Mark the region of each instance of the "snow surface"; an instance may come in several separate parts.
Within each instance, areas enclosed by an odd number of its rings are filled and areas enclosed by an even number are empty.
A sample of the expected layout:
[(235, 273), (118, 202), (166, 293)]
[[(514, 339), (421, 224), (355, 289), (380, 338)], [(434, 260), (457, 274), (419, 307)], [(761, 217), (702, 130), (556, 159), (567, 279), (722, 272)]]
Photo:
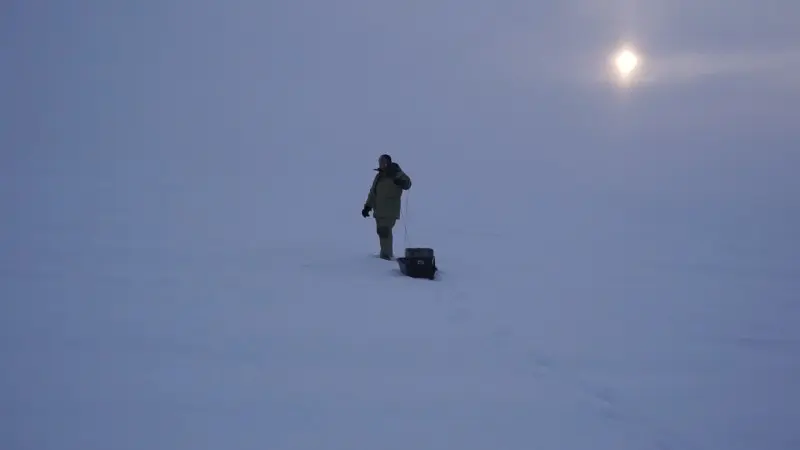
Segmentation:
[[(461, 79), (437, 86), (391, 73), (420, 53), (398, 53), (393, 62), (341, 50), (357, 40), (329, 25), (294, 59), (277, 51), (276, 35), (288, 39), (303, 9), (247, 15), (246, 1), (183, 9), (167, 1), (121, 13), (100, 0), (88, 3), (99, 18), (55, 1), (45, 18), (25, 2), (15, 4), (3, 48), (13, 66), (2, 123), (0, 291), (0, 446), (4, 450), (394, 450), (629, 450), (787, 450), (800, 448), (800, 256), (796, 132), (764, 140), (769, 133), (682, 135), (652, 127), (628, 138), (603, 134), (602, 94), (562, 92), (575, 106), (549, 95), (474, 88), (487, 80)], [(407, 245), (434, 247), (442, 274), (436, 282), (400, 276), (395, 264), (370, 257), (378, 248), (373, 222), (359, 216), (378, 154), (390, 151), (415, 181), (395, 237), (398, 254)], [(351, 68), (362, 56), (374, 73), (370, 87)], [(551, 122), (529, 131), (537, 108), (551, 108)], [(663, 103), (654, 95), (649, 106), (629, 115), (647, 121)]]

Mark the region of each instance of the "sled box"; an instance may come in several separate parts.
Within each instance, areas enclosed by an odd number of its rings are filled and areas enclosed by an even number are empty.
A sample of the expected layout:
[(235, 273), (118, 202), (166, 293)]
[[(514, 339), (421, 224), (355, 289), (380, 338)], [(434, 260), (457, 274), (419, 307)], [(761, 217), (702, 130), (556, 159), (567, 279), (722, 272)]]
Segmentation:
[(398, 264), (401, 271), (404, 275), (414, 278), (420, 278), (435, 279), (435, 275), (438, 270), (435, 263), (435, 257), (433, 249), (429, 248), (405, 248), (405, 256), (397, 259)]

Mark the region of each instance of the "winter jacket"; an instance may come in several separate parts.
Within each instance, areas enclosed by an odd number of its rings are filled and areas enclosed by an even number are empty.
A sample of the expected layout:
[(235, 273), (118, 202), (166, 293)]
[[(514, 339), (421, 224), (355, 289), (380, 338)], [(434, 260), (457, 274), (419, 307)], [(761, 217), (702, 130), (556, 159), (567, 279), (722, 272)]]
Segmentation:
[(376, 174), (369, 192), (365, 205), (373, 210), (373, 217), (378, 218), (388, 218), (399, 219), (401, 208), (401, 198), (404, 190), (410, 190), (412, 183), (410, 177), (403, 171), (397, 163), (390, 163), (386, 169), (375, 169), (378, 173)]

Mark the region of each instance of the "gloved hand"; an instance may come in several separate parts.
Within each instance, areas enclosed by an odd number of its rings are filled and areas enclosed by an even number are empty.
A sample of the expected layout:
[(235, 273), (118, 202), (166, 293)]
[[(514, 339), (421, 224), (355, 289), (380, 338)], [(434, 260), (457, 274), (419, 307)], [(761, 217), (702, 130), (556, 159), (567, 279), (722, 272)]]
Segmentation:
[(364, 206), (361, 213), (362, 215), (362, 217), (367, 218), (372, 208), (367, 205), (364, 205)]
[(392, 163), (384, 169), (383, 170), (386, 175), (391, 178), (395, 178), (397, 176), (398, 172), (398, 168), (397, 164), (393, 163)]
[(404, 188), (406, 184), (405, 180), (401, 178), (398, 177), (393, 179), (394, 184), (398, 186), (399, 187)]

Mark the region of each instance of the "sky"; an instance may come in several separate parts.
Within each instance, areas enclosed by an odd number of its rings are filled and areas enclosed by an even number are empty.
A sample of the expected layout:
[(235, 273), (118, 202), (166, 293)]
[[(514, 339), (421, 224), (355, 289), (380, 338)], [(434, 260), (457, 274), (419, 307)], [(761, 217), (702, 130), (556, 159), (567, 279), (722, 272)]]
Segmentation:
[[(157, 1), (132, 3), (97, 1), (65, 2), (4, 2), (2, 21), (2, 194), (19, 226), (41, 214), (79, 222), (90, 215), (123, 226), (147, 207), (151, 231), (182, 239), (188, 226), (219, 237), (232, 226), (247, 234), (267, 226), (290, 230), (294, 214), (340, 215), (346, 203), (359, 212), (377, 155), (389, 152), (431, 190), (415, 198), (415, 205), (435, 223), (455, 197), (470, 199), (463, 215), (493, 216), (548, 204), (560, 208), (618, 204), (687, 215), (713, 212), (720, 222), (768, 217), (769, 226), (789, 230), (797, 223), (800, 155), (795, 103), (800, 99), (798, 6), (789, 1), (747, 2), (481, 2), (432, 0), (397, 3), (373, 1), (212, 2)], [(632, 44), (642, 56), (637, 80), (624, 88), (609, 77), (608, 60), (620, 43)], [(525, 194), (530, 203), (493, 196), (480, 183)], [(304, 165), (325, 165), (324, 178)]]
[[(2, 175), (1, 199), (15, 214), (5, 216), (12, 230), (24, 233), (31, 221), (49, 220), (88, 230), (121, 230), (172, 240), (230, 239), (232, 229), (244, 236), (291, 233), (297, 220), (315, 221), (317, 216), (347, 217), (348, 208), (360, 212), (378, 155), (389, 152), (423, 186), (437, 186), (415, 196), (412, 209), (433, 225), (456, 215), (487, 221), (514, 215), (542, 216), (597, 215), (593, 207), (636, 209), (640, 217), (677, 222), (691, 216), (719, 226), (744, 221), (762, 239), (782, 239), (800, 226), (798, 165), (800, 156), (795, 104), (800, 100), (800, 33), (796, 25), (800, 7), (788, 0), (717, 2), (664, 1), (550, 2), (439, 0), (401, 2), (296, 0), (289, 2), (224, 1), (64, 2), (38, 0), (5, 2), (0, 20)], [(642, 59), (633, 83), (623, 88), (609, 73), (609, 58), (623, 42), (635, 47)]]
[[(711, 213), (719, 223), (767, 217), (768, 226), (790, 231), (798, 222), (800, 134), (796, 126), (796, 104), (800, 97), (800, 31), (795, 27), (800, 7), (787, 0), (720, 2), (629, 1), (487, 2), (431, 0), (398, 3), (369, 0), (267, 2), (237, 1), (60, 2), (39, 0), (5, 2), (1, 21), (2, 82), (3, 198), (20, 217), (47, 213), (59, 218), (68, 204), (73, 222), (101, 210), (108, 221), (122, 225), (147, 206), (153, 231), (181, 239), (189, 223), (221, 238), (231, 225), (248, 235), (267, 226), (290, 231), (294, 214), (343, 214), (340, 204), (359, 210), (378, 154), (388, 153), (412, 168), (417, 180), (437, 186), (414, 200), (434, 224), (457, 195), (471, 200), (462, 215), (498, 216), (506, 211), (549, 205), (563, 209), (617, 203), (650, 212), (671, 210), (682, 216)], [(609, 74), (609, 57), (625, 42), (642, 55), (635, 81), (624, 88)], [(492, 196), (480, 183), (525, 193), (530, 204)], [(303, 165), (328, 166), (324, 180)], [(74, 173), (82, 173), (81, 182), (66, 181)], [(318, 186), (338, 186), (335, 194)], [(477, 172), (465, 161), (481, 163)]]
[[(77, 155), (101, 147), (123, 166), (124, 152), (137, 159), (164, 146), (192, 147), (199, 156), (207, 148), (225, 148), (233, 161), (247, 160), (276, 167), (287, 152), (308, 151), (327, 163), (340, 157), (343, 148), (357, 148), (358, 157), (368, 158), (383, 151), (403, 153), (416, 164), (432, 153), (458, 158), (504, 159), (525, 162), (534, 177), (558, 176), (568, 185), (582, 178), (597, 179), (602, 186), (632, 182), (647, 190), (647, 178), (666, 184), (665, 173), (683, 174), (700, 184), (717, 168), (728, 185), (756, 184), (767, 196), (797, 188), (786, 169), (798, 159), (793, 105), (800, 95), (800, 33), (795, 26), (800, 10), (792, 1), (629, 1), (491, 2), (429, 0), (398, 3), (377, 1), (213, 2), (152, 1), (135, 3), (90, 1), (68, 2), (4, 2), (2, 25), (4, 112), (5, 168), (56, 150), (48, 142), (56, 141)], [(642, 52), (642, 82), (622, 90), (607, 79), (607, 58), (621, 42), (629, 42)], [(210, 140), (203, 137), (202, 129), (216, 129)], [(76, 110), (77, 99), (89, 110)], [(90, 134), (98, 145), (86, 146)]]

